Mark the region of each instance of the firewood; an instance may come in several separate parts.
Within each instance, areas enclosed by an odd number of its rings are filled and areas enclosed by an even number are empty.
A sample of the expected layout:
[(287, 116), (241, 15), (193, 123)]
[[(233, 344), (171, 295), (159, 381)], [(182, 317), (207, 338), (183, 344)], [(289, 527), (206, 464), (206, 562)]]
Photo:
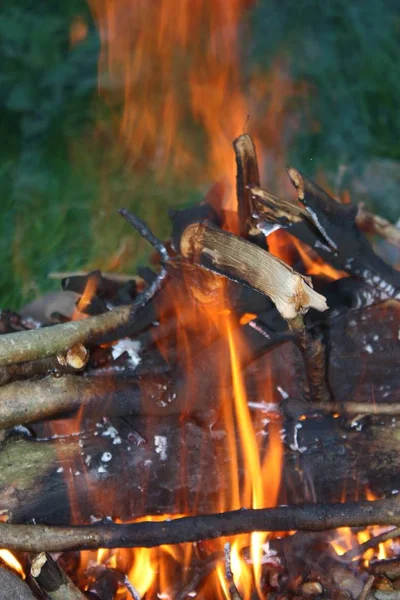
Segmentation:
[(378, 215), (376, 215), (367, 210), (364, 203), (359, 203), (356, 218), (356, 223), (360, 230), (366, 233), (376, 235), (384, 239), (391, 244), (400, 247), (400, 229), (396, 226), (386, 219)]
[(5, 568), (0, 568), (0, 600), (35, 600), (35, 597), (28, 586), (26, 584), (19, 576), (11, 572)]
[(77, 343), (65, 352), (61, 352), (54, 356), (47, 358), (35, 360), (24, 363), (16, 363), (8, 366), (0, 367), (0, 387), (12, 381), (28, 379), (40, 375), (51, 373), (57, 374), (78, 372), (84, 369), (89, 359), (89, 352), (83, 344)]
[(249, 187), (260, 185), (260, 180), (255, 147), (251, 136), (247, 134), (243, 134), (234, 140), (233, 145), (235, 153), (237, 170), (236, 181), (236, 186), (239, 227), (239, 233), (242, 237), (254, 242), (261, 247), (266, 247), (265, 238), (255, 226), (253, 219), (253, 200)]
[(157, 292), (164, 281), (166, 273), (162, 271), (156, 281), (139, 295), (131, 305), (118, 307), (98, 316), (35, 330), (13, 333), (0, 336), (0, 366), (30, 361), (55, 355), (79, 343), (89, 347), (114, 340), (129, 335), (129, 329), (136, 320), (141, 310)]
[[(335, 268), (342, 269), (359, 277), (374, 287), (378, 288), (394, 299), (400, 299), (400, 274), (374, 253), (370, 244), (356, 224), (357, 207), (351, 204), (340, 204), (295, 169), (289, 168), (288, 173), (297, 191), (299, 201), (305, 205), (307, 209), (319, 222), (321, 228), (338, 249), (334, 252), (328, 251), (315, 241), (310, 244), (321, 256), (325, 260), (331, 263)], [(309, 238), (303, 241), (310, 243)]]
[(281, 315), (286, 320), (294, 319), (297, 315), (305, 313), (310, 307), (323, 312), (328, 308), (324, 297), (313, 290), (310, 284), (310, 279), (297, 273), (284, 262), (253, 244), (243, 239), (213, 227), (205, 223), (200, 223), (186, 228), (181, 236), (180, 249), (183, 256), (202, 266), (248, 285), (264, 294), (272, 299)]
[(256, 531), (282, 531), (301, 530), (313, 532), (330, 530), (342, 527), (364, 527), (378, 524), (383, 525), (400, 524), (400, 505), (398, 497), (383, 500), (333, 504), (299, 504), (266, 509), (242, 509), (215, 514), (206, 514), (153, 522), (146, 521), (137, 523), (121, 524), (111, 522), (88, 525), (64, 527), (53, 527), (46, 525), (17, 525), (6, 523), (0, 523), (0, 547), (15, 551), (38, 552), (40, 547), (45, 552), (106, 548), (120, 548), (149, 547), (206, 540)]
[(43, 379), (31, 381), (19, 381), (0, 387), (0, 428), (7, 428), (20, 424), (26, 424), (70, 413), (81, 408), (88, 419), (97, 415), (116, 416), (143, 415), (164, 416), (172, 412), (179, 413), (180, 406), (167, 403), (163, 406), (162, 399), (167, 400), (171, 386), (169, 378), (161, 376), (148, 378), (118, 377), (113, 378), (105, 376), (86, 377), (67, 375), (60, 377), (50, 375)]
[(319, 221), (313, 213), (308, 212), (307, 208), (295, 202), (280, 198), (256, 186), (249, 188), (254, 199), (256, 207), (255, 210), (258, 219), (262, 218), (269, 222), (278, 224), (285, 228), (290, 228), (293, 224), (306, 223), (323, 244), (332, 250), (337, 250), (336, 246), (321, 227)]
[(77, 588), (71, 580), (61, 568), (48, 553), (42, 552), (33, 558), (31, 568), (31, 574), (41, 590), (48, 595), (51, 600), (86, 600), (86, 596)]

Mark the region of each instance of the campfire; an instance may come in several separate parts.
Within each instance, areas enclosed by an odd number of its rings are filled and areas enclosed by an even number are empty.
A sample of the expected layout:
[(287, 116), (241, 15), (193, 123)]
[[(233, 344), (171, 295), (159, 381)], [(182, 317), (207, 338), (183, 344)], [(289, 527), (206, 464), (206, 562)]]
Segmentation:
[(262, 188), (253, 139), (245, 133), (233, 142), (237, 168), (237, 213), (228, 215), (214, 187), (202, 204), (171, 213), (172, 235), (165, 243), (157, 239), (145, 223), (124, 208), (119, 212), (154, 248), (153, 267), (142, 269), (136, 277), (119, 282), (98, 272), (64, 277), (61, 289), (77, 296), (76, 308), (69, 317), (54, 312), (50, 323), (39, 323), (6, 310), (1, 313), (0, 360), (1, 481), (0, 578), (9, 598), (222, 598), (298, 598), (318, 596), (338, 598), (395, 598), (400, 579), (398, 548), (400, 509), (398, 497), (398, 377), (394, 367), (398, 354), (400, 274), (377, 256), (361, 230), (364, 223), (355, 206), (338, 202), (293, 168), (287, 170), (298, 197), (278, 198)]
[[(184, 172), (196, 186), (212, 181), (201, 202), (184, 209), (180, 198), (170, 216), (170, 235), (159, 240), (148, 223), (123, 207), (110, 218), (124, 222), (125, 234), (152, 247), (151, 261), (131, 276), (97, 271), (62, 275), (60, 301), (46, 318), (2, 309), (0, 321), (0, 599), (43, 600), (183, 600), (187, 598), (227, 600), (296, 600), (319, 598), (338, 600), (397, 600), (400, 593), (399, 397), (400, 277), (397, 267), (384, 260), (373, 245), (378, 236), (384, 244), (400, 246), (400, 230), (365, 207), (335, 199), (295, 168), (282, 169), (286, 156), (281, 140), (291, 140), (298, 118), (285, 120), (284, 104), (308, 95), (307, 85), (295, 85), (286, 75), (284, 63), (273, 65), (268, 80), (256, 74), (244, 84), (237, 70), (239, 28), (250, 0), (177, 3), (124, 0), (88, 0), (100, 32), (99, 91), (124, 110), (118, 131), (130, 163), (139, 173), (150, 165), (161, 190), (168, 173)], [(72, 46), (88, 35), (87, 23), (79, 16), (70, 35)], [(197, 149), (202, 137), (208, 154), (201, 162)], [(108, 137), (100, 126), (96, 143)], [(116, 238), (115, 251), (124, 246)], [(73, 310), (64, 306), (73, 298)]]

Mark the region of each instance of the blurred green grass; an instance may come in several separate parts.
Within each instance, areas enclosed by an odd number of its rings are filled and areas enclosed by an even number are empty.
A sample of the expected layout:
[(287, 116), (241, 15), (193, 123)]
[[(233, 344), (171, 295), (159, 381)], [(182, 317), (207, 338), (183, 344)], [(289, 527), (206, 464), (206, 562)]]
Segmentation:
[[(40, 293), (58, 288), (58, 283), (48, 279), (48, 272), (112, 266), (123, 253), (123, 269), (129, 272), (148, 259), (150, 249), (124, 222), (117, 212), (118, 207), (125, 206), (150, 222), (159, 236), (168, 234), (167, 208), (198, 201), (203, 192), (191, 183), (170, 175), (160, 182), (150, 168), (132, 174), (122, 148), (115, 148), (106, 134), (95, 137), (96, 123), (112, 121), (107, 108), (96, 92), (98, 36), (85, 1), (78, 0), (62, 3), (52, 0), (38, 5), (28, 0), (16, 0), (0, 6), (0, 132), (3, 142), (0, 148), (0, 249), (2, 260), (0, 272), (0, 307), (16, 309)], [(294, 80), (306, 82), (309, 90), (307, 103), (296, 107), (296, 116), (300, 124), (296, 138), (288, 149), (290, 162), (312, 176), (319, 170), (334, 174), (340, 165), (376, 157), (400, 160), (400, 113), (398, 109), (400, 94), (399, 60), (400, 48), (400, 8), (397, 2), (371, 0), (350, 3), (343, 0), (321, 3), (316, 0), (259, 0), (251, 9), (248, 40), (242, 56), (245, 73), (257, 67), (267, 74), (277, 56), (283, 57)], [(82, 15), (89, 24), (88, 37), (71, 51), (68, 38), (71, 22)], [(398, 197), (388, 199), (380, 212), (392, 218), (400, 216)]]

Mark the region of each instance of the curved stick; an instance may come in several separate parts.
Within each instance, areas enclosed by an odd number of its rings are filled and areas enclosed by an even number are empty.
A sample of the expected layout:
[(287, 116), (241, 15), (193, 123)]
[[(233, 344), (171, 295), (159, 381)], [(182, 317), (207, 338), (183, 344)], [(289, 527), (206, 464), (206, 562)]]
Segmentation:
[(48, 552), (104, 548), (149, 547), (198, 541), (259, 531), (289, 531), (293, 530), (322, 531), (346, 526), (353, 527), (363, 527), (369, 525), (400, 525), (400, 503), (397, 496), (389, 499), (374, 501), (365, 501), (343, 504), (309, 504), (286, 506), (268, 509), (242, 509), (223, 513), (184, 517), (162, 522), (140, 522), (129, 524), (116, 524), (111, 521), (104, 521), (88, 526), (54, 527), (43, 525), (16, 525), (0, 522), (0, 547), (15, 551)]

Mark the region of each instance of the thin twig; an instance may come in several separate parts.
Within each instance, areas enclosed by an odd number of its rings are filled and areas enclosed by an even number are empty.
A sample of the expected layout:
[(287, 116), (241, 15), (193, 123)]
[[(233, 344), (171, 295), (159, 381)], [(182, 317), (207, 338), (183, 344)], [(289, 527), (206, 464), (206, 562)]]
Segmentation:
[(128, 223), (136, 229), (141, 236), (151, 244), (160, 255), (164, 261), (168, 261), (169, 257), (169, 254), (165, 246), (152, 232), (143, 220), (138, 217), (126, 209), (123, 208), (118, 211)]
[(352, 527), (364, 527), (368, 525), (393, 525), (400, 526), (400, 502), (398, 496), (388, 499), (373, 501), (364, 501), (342, 504), (312, 504), (285, 506), (269, 509), (242, 509), (223, 513), (184, 517), (161, 522), (142, 522), (126, 524), (100, 523), (92, 525), (63, 527), (53, 527), (45, 525), (25, 525), (0, 523), (0, 547), (11, 550), (36, 552), (41, 551), (51, 552), (73, 550), (127, 547), (153, 547), (164, 545), (198, 541), (259, 531), (288, 531), (292, 530), (315, 531), (323, 531), (345, 526)]
[(112, 341), (129, 334), (129, 327), (135, 322), (140, 311), (151, 299), (161, 287), (166, 277), (166, 272), (163, 268), (158, 276), (149, 287), (139, 294), (132, 304), (119, 307), (97, 316), (39, 329), (8, 334), (0, 336), (0, 366), (29, 361), (52, 356), (69, 348), (80, 342), (89, 347), (94, 345)]
[(376, 548), (379, 544), (397, 537), (400, 537), (400, 527), (397, 527), (376, 536), (370, 539), (365, 542), (360, 544), (354, 548), (350, 549), (341, 556), (341, 560), (348, 561), (352, 561), (355, 557), (360, 557), (367, 551), (372, 548)]
[(234, 576), (231, 567), (231, 545), (228, 541), (224, 546), (225, 560), (225, 578), (228, 584), (229, 588), (229, 593), (231, 600), (242, 600), (242, 597), (239, 592), (234, 581)]
[(370, 575), (366, 581), (362, 591), (360, 595), (359, 596), (358, 600), (366, 600), (368, 596), (374, 582), (375, 578), (373, 575)]

